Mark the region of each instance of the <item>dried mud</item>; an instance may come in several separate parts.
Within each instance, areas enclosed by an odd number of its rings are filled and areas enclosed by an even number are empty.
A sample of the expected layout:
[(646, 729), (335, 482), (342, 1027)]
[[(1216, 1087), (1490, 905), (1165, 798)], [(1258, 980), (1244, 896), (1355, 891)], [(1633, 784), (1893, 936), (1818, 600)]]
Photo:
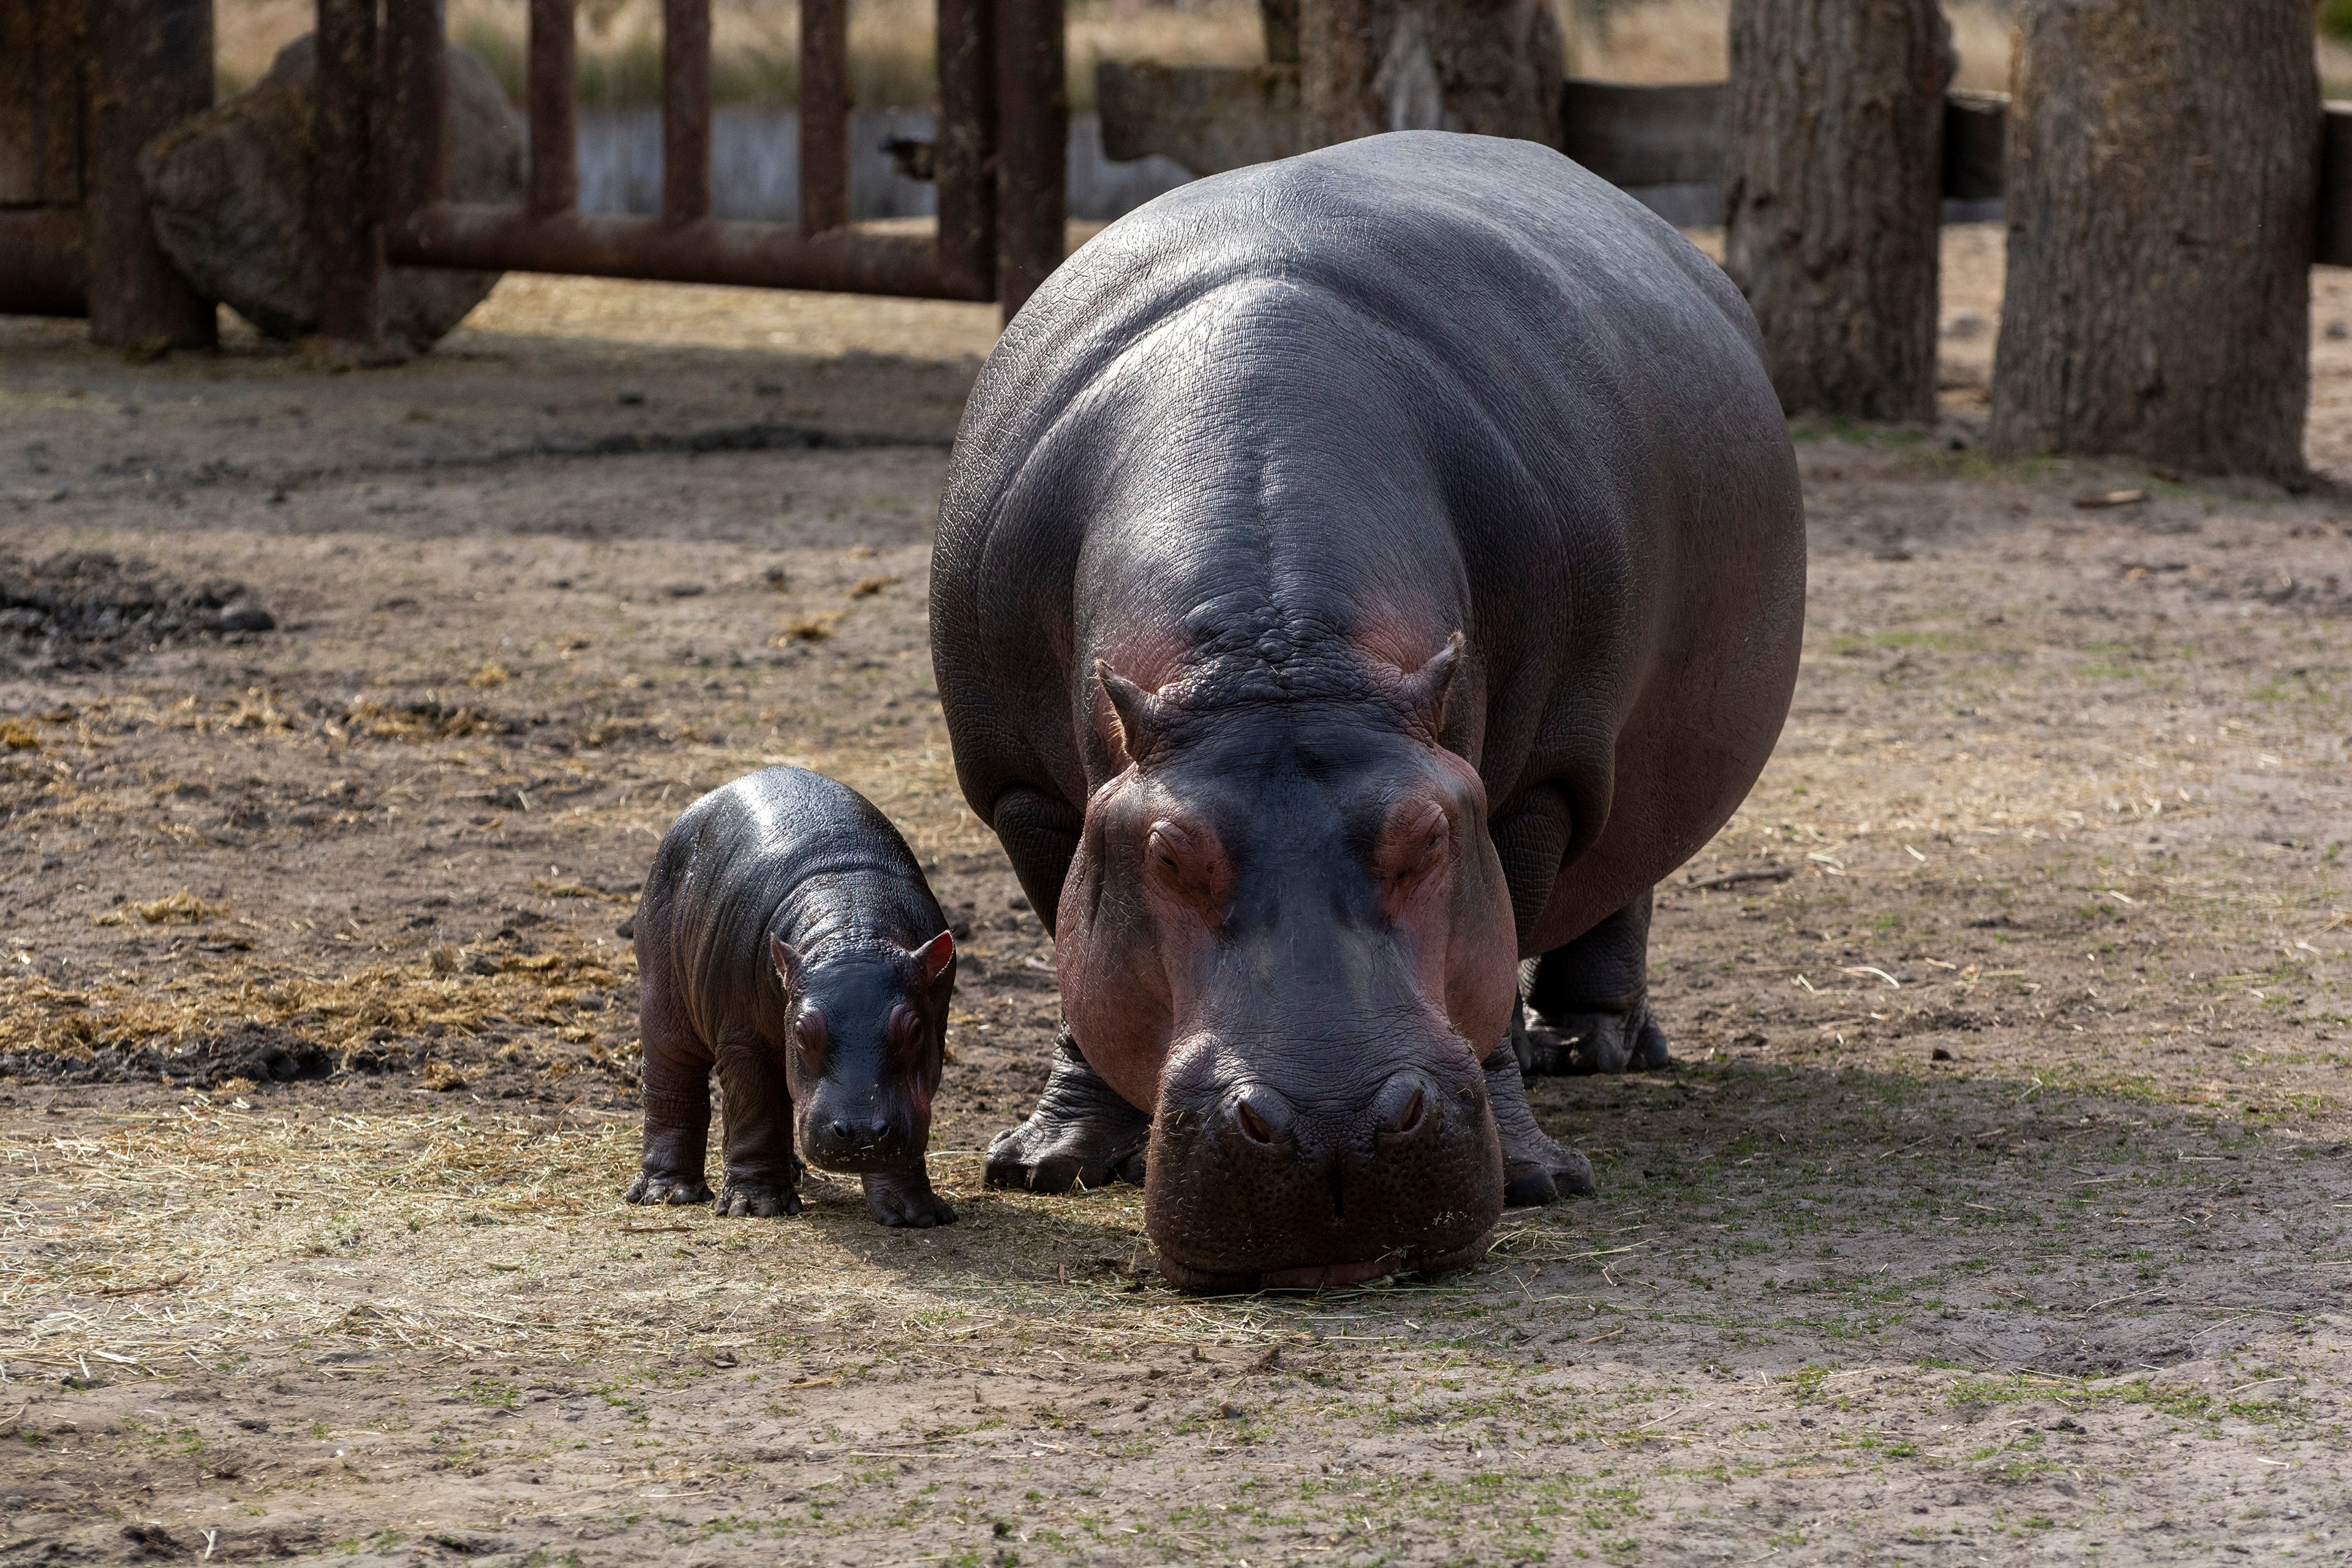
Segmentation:
[[(1998, 252), (1981, 230), (1948, 240), (1947, 420), (1933, 433), (1800, 429), (1815, 552), (1803, 676), (1772, 766), (1736, 821), (1659, 894), (1653, 992), (1680, 1065), (1620, 1079), (1544, 1079), (1532, 1097), (1546, 1125), (1592, 1153), (1592, 1198), (1509, 1216), (1482, 1266), (1436, 1281), (1199, 1300), (1166, 1291), (1152, 1272), (1131, 1188), (1065, 1198), (984, 1191), (976, 1153), (1041, 1084), (1055, 1012), (1050, 946), (992, 840), (962, 807), (930, 679), (922, 609), (929, 520), (985, 317), (962, 308), (511, 280), (441, 353), (405, 368), (341, 376), (244, 341), (217, 356), (131, 367), (78, 345), (78, 328), (0, 321), (0, 513), (10, 583), (54, 597), (110, 559), (119, 594), (104, 638), (42, 631), (0, 683), (0, 1562), (2210, 1562), (2221, 1555), (2336, 1560), (2352, 1544), (2345, 1453), (2352, 1208), (2352, 508), (2332, 483), (2294, 496), (2123, 467), (1990, 464), (1978, 456)], [(634, 976), (618, 925), (676, 809), (702, 789), (771, 760), (837, 773), (901, 822), (966, 937), (933, 1176), (961, 1221), (925, 1234), (867, 1223), (854, 1183), (813, 1175), (809, 1213), (792, 1221), (626, 1209), (615, 1202), (634, 1162)], [(2323, 467), (2352, 456), (2352, 348), (2319, 336), (2312, 448)], [(121, 605), (191, 605), (237, 584), (269, 631), (142, 624)], [(2315, 327), (2352, 306), (2326, 271)]]

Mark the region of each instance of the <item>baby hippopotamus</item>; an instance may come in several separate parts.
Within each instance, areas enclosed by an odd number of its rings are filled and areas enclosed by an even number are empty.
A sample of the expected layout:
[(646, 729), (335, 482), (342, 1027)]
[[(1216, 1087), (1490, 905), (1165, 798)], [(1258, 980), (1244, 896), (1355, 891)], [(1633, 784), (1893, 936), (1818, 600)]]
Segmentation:
[(879, 809), (845, 784), (808, 770), (778, 765), (750, 774), (703, 796), (684, 812), (661, 842), (634, 925), (640, 975), (645, 1117), (643, 1169), (625, 1195), (629, 1203), (688, 1205), (711, 1198), (703, 1175), (713, 1066), (722, 1085), (725, 1129), (719, 1215), (764, 1216), (801, 1212), (793, 1121), (808, 1160), (830, 1171), (860, 1173), (869, 1214), (883, 1226), (927, 1227), (954, 1221), (953, 1210), (931, 1191), (925, 1166), (932, 1099), (940, 1080), (957, 952), (946, 921), (905, 841)]

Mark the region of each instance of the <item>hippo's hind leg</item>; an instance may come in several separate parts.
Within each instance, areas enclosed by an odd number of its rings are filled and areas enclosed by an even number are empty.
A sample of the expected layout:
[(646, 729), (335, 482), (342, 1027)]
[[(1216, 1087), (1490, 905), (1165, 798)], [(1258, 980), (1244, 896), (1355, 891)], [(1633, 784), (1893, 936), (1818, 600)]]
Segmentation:
[(1593, 1192), (1595, 1184), (1590, 1162), (1580, 1152), (1565, 1148), (1542, 1132), (1528, 1102), (1517, 1053), (1521, 1043), (1515, 1032), (1488, 1054), (1484, 1065), (1489, 1102), (1503, 1152), (1505, 1183), (1504, 1201), (1507, 1207), (1541, 1206), (1559, 1197)]
[(704, 1176), (709, 1115), (709, 1079), (713, 1057), (653, 975), (646, 976), (641, 1018), (644, 1121), (642, 1168), (625, 1194), (625, 1202), (646, 1205), (693, 1205), (711, 1200)]
[(1535, 1016), (1527, 1033), (1528, 1053), (1522, 1066), (1532, 1074), (1607, 1072), (1663, 1068), (1670, 1064), (1666, 1039), (1653, 1017), (1646, 992), (1646, 952), (1654, 894), (1645, 889), (1637, 899), (1578, 938), (1535, 959), (1524, 984), (1528, 1003)]
[(1116, 1179), (1142, 1184), (1144, 1152), (1150, 1135), (1151, 1117), (1126, 1101), (1087, 1065), (1066, 1025), (1060, 1031), (1047, 1083), (1034, 1110), (1023, 1123), (998, 1134), (991, 1145), (984, 1171), (991, 1186), (1024, 1188), (1040, 1193), (1061, 1193), (1077, 1184), (1097, 1188)]
[(717, 1062), (722, 1094), (724, 1177), (716, 1205), (718, 1214), (740, 1218), (798, 1215), (803, 1208), (797, 1184), (802, 1166), (793, 1151), (792, 1101), (781, 1055), (749, 1037), (730, 1034), (720, 1041)]

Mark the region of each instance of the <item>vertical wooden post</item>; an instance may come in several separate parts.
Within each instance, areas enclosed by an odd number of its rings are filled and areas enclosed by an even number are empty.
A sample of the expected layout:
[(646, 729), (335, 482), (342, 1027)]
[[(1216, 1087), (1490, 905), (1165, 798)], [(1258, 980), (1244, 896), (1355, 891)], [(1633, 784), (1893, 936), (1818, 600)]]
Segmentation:
[(800, 120), (800, 217), (802, 233), (811, 236), (846, 225), (850, 220), (848, 114), (854, 104), (849, 73), (847, 0), (801, 0)]
[(999, 156), (997, 284), (1003, 320), (1008, 321), (1064, 258), (1066, 216), (1067, 112), (1064, 0), (994, 0)]
[(664, 0), (662, 49), (663, 216), (675, 223), (707, 218), (710, 210), (710, 0)]
[(530, 0), (527, 64), (530, 140), (529, 208), (537, 216), (575, 210), (578, 194), (576, 89), (576, 0)]
[(383, 262), (381, 201), (375, 176), (373, 115), (379, 49), (375, 0), (317, 0), (314, 220), (320, 268), (318, 307), (319, 332), (325, 340), (373, 350), (382, 339), (380, 297)]
[(447, 47), (445, 0), (386, 0), (384, 53), (387, 106), (384, 190), (388, 222), (404, 224), (408, 214), (446, 195), (447, 150), (446, 146)]
[(938, 193), (939, 253), (943, 271), (974, 298), (993, 298), (996, 271), (994, 58), (993, 16), (990, 0), (937, 0), (939, 115), (934, 133), (934, 174)]
[(137, 156), (150, 140), (178, 121), (212, 105), (213, 34), (211, 0), (90, 0), (92, 55), (87, 127), (89, 178), (86, 192), (89, 318), (92, 341), (102, 344), (146, 349), (207, 347), (217, 342), (214, 302), (198, 296), (165, 258), (152, 232)]

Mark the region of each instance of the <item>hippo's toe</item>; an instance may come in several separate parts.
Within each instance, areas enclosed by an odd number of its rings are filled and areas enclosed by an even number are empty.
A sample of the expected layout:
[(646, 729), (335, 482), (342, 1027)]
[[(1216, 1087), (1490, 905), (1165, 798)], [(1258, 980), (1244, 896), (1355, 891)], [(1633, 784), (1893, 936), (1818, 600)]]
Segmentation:
[(1540, 1206), (1562, 1197), (1590, 1193), (1596, 1187), (1589, 1160), (1580, 1151), (1565, 1148), (1540, 1131), (1528, 1104), (1512, 1041), (1507, 1040), (1490, 1053), (1485, 1064), (1489, 1107), (1494, 1117), (1504, 1160), (1504, 1202), (1506, 1208)]
[(624, 1195), (625, 1202), (637, 1205), (686, 1206), (712, 1201), (710, 1189), (699, 1175), (688, 1175), (641, 1170)]
[(1574, 1075), (1660, 1069), (1672, 1066), (1667, 1042), (1643, 996), (1626, 1008), (1567, 1011), (1539, 1014), (1529, 1019), (1525, 1032), (1530, 1057), (1527, 1070), (1532, 1074)]
[(799, 1193), (788, 1186), (761, 1180), (730, 1177), (720, 1191), (716, 1205), (717, 1215), (730, 1217), (771, 1217), (799, 1215), (803, 1207)]
[(1144, 1152), (1150, 1136), (1151, 1118), (1118, 1095), (1085, 1061), (1066, 1026), (1060, 1035), (1047, 1084), (1034, 1110), (1022, 1124), (996, 1134), (987, 1155), (984, 1176), (989, 1185), (1051, 1194), (1069, 1191), (1073, 1186), (1101, 1187), (1118, 1178), (1140, 1184)]
[(955, 1223), (955, 1210), (931, 1190), (926, 1175), (919, 1171), (908, 1173), (871, 1173), (861, 1178), (869, 1215), (880, 1225), (892, 1227), (929, 1228)]

